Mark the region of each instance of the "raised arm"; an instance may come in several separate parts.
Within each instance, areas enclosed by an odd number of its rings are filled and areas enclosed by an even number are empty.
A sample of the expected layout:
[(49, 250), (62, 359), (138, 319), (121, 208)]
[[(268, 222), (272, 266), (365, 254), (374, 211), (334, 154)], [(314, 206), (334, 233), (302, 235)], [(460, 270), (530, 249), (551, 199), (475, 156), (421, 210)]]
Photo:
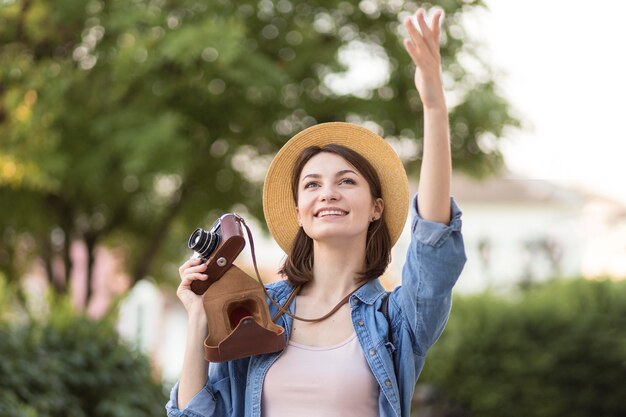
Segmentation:
[(448, 113), (444, 93), (441, 72), (441, 62), (439, 45), (440, 25), (443, 12), (439, 10), (435, 12), (430, 27), (425, 20), (425, 11), (420, 8), (416, 14), (418, 29), (408, 16), (404, 22), (410, 37), (403, 42), (406, 49), (416, 66), (414, 81), (423, 104), (424, 120), (423, 156), (418, 189), (419, 199), (419, 213), (423, 219), (448, 224), (451, 212), (450, 205), (451, 158)]

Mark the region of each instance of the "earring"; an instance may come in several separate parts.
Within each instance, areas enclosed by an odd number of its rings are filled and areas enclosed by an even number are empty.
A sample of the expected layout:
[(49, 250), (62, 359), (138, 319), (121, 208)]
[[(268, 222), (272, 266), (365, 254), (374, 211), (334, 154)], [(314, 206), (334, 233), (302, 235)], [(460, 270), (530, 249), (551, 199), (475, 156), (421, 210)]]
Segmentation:
[(371, 222), (373, 222), (377, 219), (375, 217), (372, 217)]

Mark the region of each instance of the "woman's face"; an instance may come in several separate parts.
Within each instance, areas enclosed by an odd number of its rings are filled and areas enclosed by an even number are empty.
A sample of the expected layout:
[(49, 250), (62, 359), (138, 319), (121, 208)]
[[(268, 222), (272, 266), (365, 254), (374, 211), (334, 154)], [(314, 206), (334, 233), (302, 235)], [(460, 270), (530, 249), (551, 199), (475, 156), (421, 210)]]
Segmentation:
[(350, 241), (356, 238), (365, 237), (372, 218), (380, 219), (383, 209), (383, 202), (380, 198), (375, 200), (371, 195), (370, 187), (367, 181), (353, 166), (340, 156), (332, 153), (322, 152), (313, 157), (305, 164), (300, 175), (298, 186), (297, 217), (307, 235), (315, 241)]

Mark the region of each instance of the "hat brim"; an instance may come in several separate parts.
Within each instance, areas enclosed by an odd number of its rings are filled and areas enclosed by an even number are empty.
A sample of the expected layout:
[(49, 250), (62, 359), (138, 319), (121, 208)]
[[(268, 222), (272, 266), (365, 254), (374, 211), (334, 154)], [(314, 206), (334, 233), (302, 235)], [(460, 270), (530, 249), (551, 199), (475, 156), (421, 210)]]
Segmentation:
[(384, 139), (366, 128), (346, 122), (331, 122), (316, 125), (303, 130), (286, 142), (274, 158), (266, 174), (263, 192), (263, 212), (270, 232), (279, 245), (288, 254), (299, 228), (296, 212), (296, 205), (293, 199), (291, 188), (292, 173), (297, 160), (304, 149), (311, 146), (323, 146), (329, 144), (338, 144), (354, 150), (367, 159), (376, 171), (381, 181), (382, 195), (385, 207), (383, 213), (389, 230), (392, 246), (396, 243), (405, 225), (408, 213), (409, 199), (409, 190), (408, 179), (403, 164), (394, 150)]

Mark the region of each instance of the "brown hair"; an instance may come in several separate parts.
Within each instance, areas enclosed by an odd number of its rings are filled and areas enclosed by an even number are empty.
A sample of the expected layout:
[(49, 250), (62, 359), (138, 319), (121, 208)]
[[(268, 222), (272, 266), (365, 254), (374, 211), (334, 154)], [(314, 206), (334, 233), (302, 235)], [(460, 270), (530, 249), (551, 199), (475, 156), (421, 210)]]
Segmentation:
[[(335, 154), (343, 158), (354, 167), (365, 179), (369, 185), (372, 198), (382, 198), (382, 189), (380, 180), (376, 171), (368, 161), (361, 155), (353, 150), (338, 144), (329, 144), (322, 147), (314, 146), (308, 147), (303, 150), (295, 164), (291, 179), (292, 195), (297, 206), (299, 177), (306, 163), (314, 156), (323, 152)], [(359, 272), (355, 278), (357, 283), (361, 283), (378, 278), (386, 269), (391, 260), (391, 241), (384, 214), (380, 219), (376, 220), (369, 225), (366, 238), (365, 270)], [(313, 241), (304, 231), (302, 226), (298, 231), (287, 258), (278, 273), (286, 276), (290, 283), (294, 285), (303, 285), (313, 280)]]

